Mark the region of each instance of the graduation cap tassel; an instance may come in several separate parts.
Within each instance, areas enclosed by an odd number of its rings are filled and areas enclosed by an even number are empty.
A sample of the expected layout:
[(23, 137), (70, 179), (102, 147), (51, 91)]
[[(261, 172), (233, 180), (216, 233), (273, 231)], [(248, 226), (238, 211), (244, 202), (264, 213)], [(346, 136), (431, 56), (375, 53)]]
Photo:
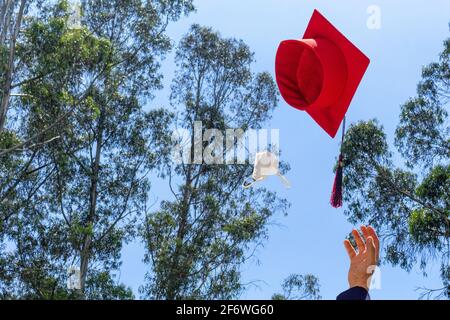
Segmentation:
[(342, 188), (343, 170), (342, 161), (342, 157), (340, 154), (338, 166), (335, 177), (332, 194), (331, 197), (330, 202), (333, 207), (336, 208), (342, 207)]
[(337, 208), (342, 207), (343, 201), (343, 163), (342, 146), (344, 141), (345, 129), (345, 117), (344, 117), (342, 130), (341, 151), (341, 152), (339, 156), (338, 165), (335, 176), (333, 188), (330, 201), (332, 207)]

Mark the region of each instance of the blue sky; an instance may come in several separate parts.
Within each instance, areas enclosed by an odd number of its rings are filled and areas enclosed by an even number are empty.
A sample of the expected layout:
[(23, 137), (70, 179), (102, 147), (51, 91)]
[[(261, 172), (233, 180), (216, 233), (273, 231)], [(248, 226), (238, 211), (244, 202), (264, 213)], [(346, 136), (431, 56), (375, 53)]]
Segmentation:
[[(254, 71), (270, 71), (274, 76), (274, 58), (279, 42), (286, 39), (294, 39), (302, 36), (313, 10), (317, 9), (371, 58), (371, 64), (351, 105), (347, 117), (348, 123), (376, 118), (384, 125), (390, 142), (392, 142), (399, 115), (399, 106), (415, 93), (422, 66), (436, 60), (445, 38), (449, 36), (450, 0), (423, 1), (361, 0), (324, 1), (290, 0), (195, 0), (197, 12), (169, 27), (168, 34), (176, 44), (193, 22), (212, 27), (226, 37), (234, 37), (244, 40), (255, 53)], [(243, 267), (243, 283), (256, 282), (257, 286), (250, 286), (243, 295), (242, 299), (269, 299), (273, 293), (280, 292), (280, 284), (289, 274), (296, 273), (302, 274), (311, 273), (319, 277), (321, 285), (321, 294), (324, 299), (335, 299), (336, 295), (347, 288), (348, 257), (341, 243), (353, 226), (347, 222), (342, 209), (330, 208), (329, 199), (334, 175), (332, 171), (339, 148), (339, 139), (333, 140), (305, 114), (288, 106), (282, 99), (268, 127), (279, 129), (283, 160), (290, 163), (292, 169), (287, 175), (293, 186), (291, 190), (284, 190), (280, 182), (275, 178), (269, 180), (266, 185), (288, 199), (292, 204), (287, 217), (275, 215), (265, 246), (257, 251), (258, 261), (251, 261)], [(421, 286), (436, 288), (441, 285), (438, 275), (440, 266), (436, 264), (429, 267), (430, 276), (424, 279), (419, 269), (408, 273), (398, 268), (381, 266), (381, 289), (371, 291), (372, 299), (416, 299), (419, 295), (415, 288)], [(132, 243), (123, 248), (123, 263), (120, 280), (133, 288), (136, 293), (139, 285), (143, 283), (146, 267), (142, 262), (144, 251), (140, 243)], [(169, 55), (163, 63), (162, 72), (165, 77), (165, 89), (157, 93), (155, 100), (148, 104), (152, 106), (168, 106), (169, 88), (174, 70), (173, 55)], [(366, 9), (371, 5), (377, 5), (381, 10), (381, 29), (369, 29), (366, 24), (369, 15)], [(156, 199), (167, 199), (169, 195), (167, 183), (156, 179), (153, 183), (152, 195)]]

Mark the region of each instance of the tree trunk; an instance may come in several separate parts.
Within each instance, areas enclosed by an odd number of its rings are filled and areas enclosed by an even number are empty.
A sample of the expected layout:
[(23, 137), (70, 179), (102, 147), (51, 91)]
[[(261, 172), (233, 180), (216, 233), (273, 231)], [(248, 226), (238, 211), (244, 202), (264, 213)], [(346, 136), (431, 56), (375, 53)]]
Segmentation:
[[(98, 195), (98, 183), (100, 166), (101, 156), (101, 150), (103, 142), (103, 137), (105, 114), (104, 110), (102, 110), (99, 118), (99, 122), (97, 127), (97, 131), (96, 150), (94, 162), (92, 165), (92, 171), (90, 191), (89, 212), (86, 220), (85, 227), (89, 227), (93, 228), (96, 212), (96, 207)], [(80, 271), (80, 277), (81, 289), (84, 294), (87, 273), (88, 269), (92, 240), (92, 234), (90, 232), (84, 235), (83, 247), (81, 252)]]
[(9, 28), (11, 21), (12, 11), (11, 13), (12, 8), (11, 5), (13, 4), (13, 0), (6, 0), (2, 5), (0, 11), (0, 45), (5, 46), (7, 32)]
[[(181, 276), (176, 270), (179, 263), (180, 252), (185, 235), (188, 219), (192, 185), (193, 181), (192, 172), (194, 165), (187, 165), (187, 172), (184, 184), (185, 188), (182, 199), (182, 206), (177, 233), (177, 240), (172, 261), (169, 279), (167, 286), (166, 299), (171, 300), (175, 300), (177, 293), (179, 284), (179, 280)], [(196, 86), (196, 96), (195, 103), (197, 111), (200, 107), (201, 89), (203, 75), (199, 74)], [(195, 146), (194, 128), (191, 133), (191, 146)]]
[(185, 233), (189, 211), (189, 206), (190, 190), (192, 183), (191, 178), (192, 170), (192, 166), (188, 165), (188, 171), (187, 176), (185, 182), (185, 190), (182, 199), (182, 209), (179, 221), (175, 247), (174, 254), (172, 260), (170, 274), (167, 285), (166, 300), (175, 300), (178, 291), (180, 274), (178, 274), (177, 269), (179, 263), (180, 253), (182, 247), (182, 243), (184, 239)]
[[(9, 52), (8, 61), (6, 65), (5, 77), (2, 89), (2, 95), (0, 103), (0, 132), (4, 130), (6, 119), (7, 110), (8, 110), (11, 91), (11, 87), (14, 70), (14, 62), (15, 58), (16, 42), (20, 29), (24, 11), (26, 2), (26, 0), (21, 0), (20, 6), (14, 26), (13, 30), (11, 30), (9, 45)], [(6, 28), (2, 30), (2, 34), (7, 32), (6, 29), (9, 23), (5, 23)], [(2, 15), (3, 13), (3, 7), (2, 9)], [(7, 10), (10, 8), (4, 8)]]

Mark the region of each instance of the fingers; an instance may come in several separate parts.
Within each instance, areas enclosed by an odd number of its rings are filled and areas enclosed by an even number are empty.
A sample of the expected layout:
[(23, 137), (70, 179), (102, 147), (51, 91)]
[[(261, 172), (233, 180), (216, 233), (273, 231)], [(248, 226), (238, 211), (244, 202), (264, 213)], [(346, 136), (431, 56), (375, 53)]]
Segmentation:
[(362, 227), (361, 225), (361, 229), (364, 239), (367, 240), (367, 239), (370, 235), (368, 229), (368, 227), (367, 227), (363, 225)]
[(351, 259), (359, 254), (364, 254), (369, 260), (372, 264), (376, 265), (378, 261), (379, 251), (379, 240), (377, 235), (373, 227), (369, 226), (361, 226), (361, 231), (363, 236), (355, 229), (352, 230), (352, 234), (356, 243), (357, 252), (349, 240), (344, 240), (344, 245), (350, 258)]
[(367, 250), (368, 258), (371, 264), (375, 265), (376, 263), (376, 252), (377, 250), (375, 246), (374, 239), (370, 236), (365, 240), (367, 240), (366, 245)]
[(379, 250), (379, 239), (376, 233), (376, 232), (373, 227), (369, 226), (366, 228), (369, 236), (373, 238), (375, 246), (376, 246), (377, 250)]
[(352, 259), (356, 256), (356, 252), (354, 248), (350, 242), (349, 240), (345, 240), (344, 243), (344, 247), (345, 247), (347, 252), (350, 259)]
[(369, 236), (373, 238), (374, 243), (376, 251), (376, 261), (378, 262), (379, 253), (380, 249), (380, 244), (379, 239), (376, 233), (376, 232), (373, 227), (369, 226), (367, 227), (367, 231), (369, 235)]
[(366, 248), (365, 249), (365, 244), (361, 237), (359, 233), (356, 229), (353, 229), (352, 232), (352, 234), (354, 238), (357, 245), (358, 251), (360, 253), (364, 252)]

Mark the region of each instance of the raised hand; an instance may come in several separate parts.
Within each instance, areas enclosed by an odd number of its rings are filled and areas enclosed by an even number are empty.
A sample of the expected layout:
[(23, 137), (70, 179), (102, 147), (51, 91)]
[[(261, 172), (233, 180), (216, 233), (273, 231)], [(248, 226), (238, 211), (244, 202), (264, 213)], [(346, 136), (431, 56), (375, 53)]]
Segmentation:
[(358, 286), (364, 288), (368, 291), (369, 290), (371, 277), (379, 259), (379, 240), (374, 229), (370, 226), (361, 226), (362, 238), (360, 234), (355, 228), (352, 232), (354, 238), (358, 249), (355, 249), (349, 240), (345, 240), (344, 244), (350, 259), (350, 267), (348, 275), (348, 281), (351, 288)]

